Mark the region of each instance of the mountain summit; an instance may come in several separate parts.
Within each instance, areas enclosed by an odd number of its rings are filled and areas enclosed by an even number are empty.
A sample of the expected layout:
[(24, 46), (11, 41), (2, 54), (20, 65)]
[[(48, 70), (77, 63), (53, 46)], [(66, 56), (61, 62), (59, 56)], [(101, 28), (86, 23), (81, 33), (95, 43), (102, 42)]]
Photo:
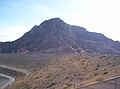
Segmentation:
[(70, 25), (66, 23), (62, 20), (59, 18), (52, 18), (54, 19), (47, 20), (42, 23), (38, 26), (35, 25), (30, 31), (26, 33), (20, 38), (12, 42), (8, 42), (0, 43), (0, 52), (3, 53), (13, 53), (11, 52), (18, 53), (16, 52), (21, 53), (32, 52), (37, 51), (41, 52), (59, 53), (92, 53), (109, 54), (120, 54), (120, 42), (113, 41), (113, 40), (106, 37), (102, 34), (93, 32), (88, 32), (85, 28), (77, 26), (71, 25)]

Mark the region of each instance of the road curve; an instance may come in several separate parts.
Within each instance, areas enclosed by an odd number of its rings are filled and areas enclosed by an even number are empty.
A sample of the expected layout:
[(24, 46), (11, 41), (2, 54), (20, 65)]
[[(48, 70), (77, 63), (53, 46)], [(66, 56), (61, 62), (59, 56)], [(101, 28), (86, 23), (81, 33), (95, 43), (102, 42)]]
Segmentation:
[(5, 87), (9, 85), (15, 81), (15, 78), (12, 77), (4, 74), (0, 73), (0, 76), (8, 79), (8, 81), (7, 82), (0, 86), (0, 89), (4, 89)]
[(5, 68), (16, 71), (23, 73), (27, 75), (31, 74), (30, 73), (30, 72), (24, 69), (16, 68), (17, 67), (12, 67), (5, 65), (0, 65), (0, 67)]
[[(15, 81), (15, 78), (12, 77), (5, 74), (0, 73), (0, 76), (9, 80), (5, 83), (1, 85), (0, 84), (0, 89), (4, 89), (5, 87), (9, 85)], [(20, 72), (25, 74), (28, 75), (30, 74), (30, 72), (24, 69), (16, 68), (17, 67), (12, 67), (5, 65), (0, 65), (0, 67), (10, 69), (11, 70)]]

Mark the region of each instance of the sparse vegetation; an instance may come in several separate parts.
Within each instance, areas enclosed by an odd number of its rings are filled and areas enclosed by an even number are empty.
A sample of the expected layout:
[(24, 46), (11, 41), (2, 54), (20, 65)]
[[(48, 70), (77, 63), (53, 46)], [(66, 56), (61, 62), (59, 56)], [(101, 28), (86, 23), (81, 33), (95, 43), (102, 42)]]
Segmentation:
[[(73, 88), (73, 89), (77, 86), (83, 86), (82, 84), (86, 85), (97, 81), (97, 82), (102, 81), (107, 78), (120, 75), (120, 56), (107, 55), (110, 53), (116, 54), (120, 54), (120, 42), (111, 40), (103, 35), (98, 33), (92, 32), (87, 31), (84, 27), (81, 27), (73, 25), (69, 25), (59, 18), (55, 18), (53, 19), (47, 20), (39, 25), (40, 26), (35, 26), (23, 36), (20, 38), (14, 41), (10, 42), (0, 42), (0, 63), (2, 65), (7, 65), (13, 67), (29, 70), (31, 74), (30, 75), (19, 78), (17, 78), (15, 82), (10, 86), (9, 86), (5, 89), (36, 89), (34, 88), (43, 89), (54, 89), (54, 88), (58, 89), (69, 88), (67, 89)], [(20, 75), (20, 73), (6, 69), (4, 70), (0, 68), (0, 71), (14, 77), (16, 77)], [(1, 54), (2, 53), (12, 53), (10, 54)]]
[(104, 74), (105, 75), (109, 73), (108, 71), (105, 71)]
[(94, 76), (97, 76), (97, 73), (94, 73)]
[(95, 81), (99, 82), (105, 80), (103, 78), (99, 78)]
[(95, 70), (99, 70), (99, 68), (97, 66)]
[(67, 88), (72, 86), (72, 83), (65, 83), (65, 84)]
[(49, 85), (45, 88), (49, 88), (57, 84), (57, 82), (51, 82), (50, 85)]
[[(7, 56), (9, 57), (3, 56), (1, 56), (0, 59), (0, 64), (6, 64), (7, 66), (7, 63), (11, 66), (16, 66), (20, 68), (22, 68), (29, 69), (32, 73), (32, 74), (16, 81), (12, 86), (10, 86), (7, 88), (6, 89), (29, 89), (60, 89), (68, 89), (76, 87), (74, 86), (79, 86), (81, 87), (85, 85), (89, 84), (93, 82), (98, 82), (103, 81), (103, 80), (112, 76), (120, 75), (120, 64), (119, 66), (120, 61), (120, 57), (115, 57), (116, 58), (114, 62), (114, 57), (109, 56), (107, 58), (108, 58), (107, 61), (105, 56), (101, 58), (100, 59), (101, 55), (78, 55), (71, 54), (63, 55), (56, 55), (50, 56), (46, 55), (34, 54), (31, 55), (27, 54), (16, 54), (12, 56), (10, 55)], [(111, 61), (113, 62), (112, 63), (108, 65)], [(114, 67), (111, 66), (114, 64)], [(4, 59), (4, 60), (1, 59), (5, 58)], [(8, 63), (9, 60), (10, 63)], [(18, 61), (13, 61), (16, 60)], [(20, 66), (23, 65), (25, 66)], [(20, 84), (22, 83), (23, 85)], [(17, 83), (17, 87), (16, 85)], [(86, 58), (88, 59), (85, 59)]]

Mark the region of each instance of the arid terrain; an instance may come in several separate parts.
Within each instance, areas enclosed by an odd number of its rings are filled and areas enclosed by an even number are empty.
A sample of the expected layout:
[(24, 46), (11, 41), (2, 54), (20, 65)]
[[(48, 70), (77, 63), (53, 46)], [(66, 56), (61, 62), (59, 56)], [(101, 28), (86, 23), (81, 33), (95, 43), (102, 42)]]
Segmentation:
[(32, 73), (30, 73), (30, 75), (23, 77), (17, 80), (10, 86), (5, 89), (74, 89), (82, 87), (93, 83), (102, 81), (106, 79), (108, 79), (112, 77), (120, 76), (120, 56), (105, 55), (87, 54), (71, 54), (59, 55), (47, 54), (33, 53), (31, 54), (0, 54), (0, 64), (2, 65), (6, 65), (14, 67), (19, 68), (25, 69)]
[[(0, 72), (9, 75), (13, 77), (15, 76), (16, 81), (12, 83), (13, 84), (7, 87), (5, 88), (7, 89), (74, 89), (83, 87), (94, 83), (103, 81), (110, 78), (120, 76), (120, 43), (119, 41), (115, 41), (107, 37), (100, 33), (86, 31), (88, 30), (83, 27), (68, 24), (61, 19), (59, 18), (53, 18), (48, 20), (43, 21), (40, 25), (34, 25), (34, 26), (31, 30), (27, 32), (21, 37), (13, 41), (9, 42), (0, 42)], [(26, 76), (21, 76), (21, 72), (25, 72)]]
[(91, 84), (91, 85), (80, 88), (77, 89), (120, 89), (120, 77), (115, 77), (104, 81), (102, 81), (98, 83)]

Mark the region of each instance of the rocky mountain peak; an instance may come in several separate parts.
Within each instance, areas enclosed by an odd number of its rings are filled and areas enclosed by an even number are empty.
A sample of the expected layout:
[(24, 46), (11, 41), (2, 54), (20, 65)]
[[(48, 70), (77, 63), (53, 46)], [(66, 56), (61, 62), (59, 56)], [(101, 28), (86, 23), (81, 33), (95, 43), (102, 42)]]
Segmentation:
[(46, 20), (43, 22), (38, 26), (35, 25), (30, 31), (26, 33), (20, 38), (19, 39), (12, 42), (3, 43), (0, 45), (1, 53), (5, 53), (20, 52), (32, 52), (36, 51), (54, 53), (79, 53), (83, 52), (88, 53), (113, 54), (120, 54), (120, 42), (116, 42), (110, 39), (99, 33), (91, 32), (88, 31), (84, 28), (79, 26), (70, 25), (66, 23), (62, 20), (59, 18), (52, 18), (54, 19)]

